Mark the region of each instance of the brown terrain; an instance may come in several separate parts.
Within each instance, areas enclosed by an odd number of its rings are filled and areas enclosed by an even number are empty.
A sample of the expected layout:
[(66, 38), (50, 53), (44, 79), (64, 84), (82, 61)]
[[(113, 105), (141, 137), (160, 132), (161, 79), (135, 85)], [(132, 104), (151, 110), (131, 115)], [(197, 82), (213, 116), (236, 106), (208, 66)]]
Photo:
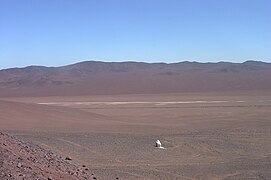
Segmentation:
[(95, 177), (94, 174), (92, 176), (86, 167), (78, 168), (64, 160), (60, 157), (51, 152), (34, 145), (26, 143), (12, 136), (6, 134), (0, 133), (0, 143), (1, 141), (0, 150), (0, 176), (1, 180), (20, 179), (72, 179), (89, 179)]
[(243, 90), (271, 90), (271, 82), (269, 78), (271, 75), (271, 64), (262, 62), (253, 61), (249, 61), (242, 63), (230, 63), (226, 62), (214, 63), (208, 63), (186, 62), (168, 64), (162, 63), (154, 63), (124, 62), (120, 63), (116, 62), (111, 63), (91, 61), (89, 61), (61, 67), (52, 67), (32, 66), (24, 68), (13, 68), (0, 71), (0, 96), (58, 96), (68, 95), (72, 96), (93, 95), (131, 94), (175, 93), (184, 92), (219, 92)]
[[(35, 172), (39, 177), (56, 179), (70, 175), (68, 171), (77, 173), (71, 176), (75, 178), (120, 179), (271, 179), (271, 84), (269, 80), (271, 73), (271, 65), (267, 63), (249, 61), (241, 64), (227, 63), (196, 63), (186, 62), (173, 64), (121, 63), (86, 62), (58, 68), (34, 67), (29, 67), (21, 69), (10, 69), (0, 71), (0, 131), (13, 135), (1, 134), (0, 152), (8, 152), (1, 155), (0, 162), (2, 175), (7, 176), (9, 171), (3, 169), (17, 170), (10, 174), (31, 179), (30, 174)], [(28, 160), (28, 156), (34, 156), (43, 165), (37, 166), (33, 164), (32, 170), (22, 171), (17, 166), (19, 162), (24, 168), (26, 163), (32, 165)], [(158, 138), (166, 149), (159, 149), (153, 146)], [(51, 162), (44, 158), (44, 154), (48, 157), (53, 157), (51, 169), (44, 168)], [(63, 157), (71, 157), (71, 161), (67, 162)], [(38, 170), (34, 167), (41, 167), (44, 171)], [(25, 146), (32, 150), (27, 152)], [(15, 149), (23, 149), (21, 153)]]

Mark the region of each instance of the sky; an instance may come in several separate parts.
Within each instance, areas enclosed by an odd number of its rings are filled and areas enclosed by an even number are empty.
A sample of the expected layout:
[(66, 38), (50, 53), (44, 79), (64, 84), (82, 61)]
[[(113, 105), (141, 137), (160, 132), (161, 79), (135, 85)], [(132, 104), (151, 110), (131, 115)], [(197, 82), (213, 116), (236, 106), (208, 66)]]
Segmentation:
[(86, 60), (117, 61), (172, 62), (188, 61), (211, 62), (223, 61), (240, 62), (248, 60), (258, 60), (271, 62), (271, 0), (266, 0), (0, 0), (0, 68), (19, 67), (31, 65), (60, 66)]

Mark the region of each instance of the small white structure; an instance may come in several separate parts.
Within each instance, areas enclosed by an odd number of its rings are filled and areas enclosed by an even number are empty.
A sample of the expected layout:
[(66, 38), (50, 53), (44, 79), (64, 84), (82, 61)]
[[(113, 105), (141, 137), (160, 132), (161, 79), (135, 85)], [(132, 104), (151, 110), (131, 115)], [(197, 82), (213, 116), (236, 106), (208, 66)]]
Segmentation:
[(160, 140), (156, 140), (156, 147), (160, 148), (161, 147), (161, 143)]
[(162, 149), (166, 149), (163, 147), (162, 146), (162, 145), (160, 141), (161, 140), (156, 140), (155, 147)]

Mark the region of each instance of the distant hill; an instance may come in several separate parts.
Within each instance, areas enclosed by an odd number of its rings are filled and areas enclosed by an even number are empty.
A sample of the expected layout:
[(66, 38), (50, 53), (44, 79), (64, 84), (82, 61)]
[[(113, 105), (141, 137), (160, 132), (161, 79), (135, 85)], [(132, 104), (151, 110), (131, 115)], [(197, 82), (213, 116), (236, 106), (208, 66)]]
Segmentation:
[(66, 66), (56, 67), (31, 66), (23, 68), (15, 68), (0, 70), (0, 96), (42, 96), (65, 95), (101, 95), (122, 94), (161, 93), (194, 92), (200, 92), (217, 91), (221, 92), (228, 91), (251, 90), (271, 90), (271, 63), (267, 63), (258, 61), (247, 61), (243, 63), (233, 63), (227, 62), (209, 63), (187, 62), (173, 63), (169, 64), (163, 63), (123, 62), (107, 62), (87, 61)]

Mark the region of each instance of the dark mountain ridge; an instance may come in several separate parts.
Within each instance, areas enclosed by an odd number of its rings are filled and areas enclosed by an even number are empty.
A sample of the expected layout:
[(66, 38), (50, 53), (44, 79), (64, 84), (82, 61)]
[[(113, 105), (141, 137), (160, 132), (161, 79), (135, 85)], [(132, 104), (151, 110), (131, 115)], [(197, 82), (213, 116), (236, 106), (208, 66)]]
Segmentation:
[(133, 62), (112, 62), (86, 61), (66, 66), (56, 67), (30, 66), (23, 68), (13, 68), (0, 70), (0, 96), (45, 96), (68, 95), (90, 95), (113, 94), (122, 94), (161, 93), (194, 92), (200, 92), (217, 91), (221, 92), (228, 91), (253, 90), (271, 90), (271, 63), (256, 61), (247, 61), (243, 63), (232, 63), (228, 62), (208, 63), (189, 62), (187, 61), (176, 63), (155, 63)]

